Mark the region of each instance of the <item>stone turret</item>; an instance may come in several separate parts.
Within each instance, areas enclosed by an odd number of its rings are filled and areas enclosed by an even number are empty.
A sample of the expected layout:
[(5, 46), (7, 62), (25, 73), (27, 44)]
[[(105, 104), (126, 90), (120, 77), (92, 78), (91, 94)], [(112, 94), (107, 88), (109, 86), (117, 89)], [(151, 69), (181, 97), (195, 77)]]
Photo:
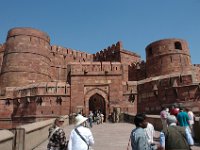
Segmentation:
[(51, 80), (50, 73), (49, 74), (50, 62), (49, 54), (50, 44), (50, 40), (49, 36), (45, 33), (35, 29), (29, 28), (13, 28), (8, 32), (7, 39), (5, 45), (4, 57), (0, 76), (0, 83), (1, 87), (23, 86), (31, 83), (46, 82)]
[(192, 67), (191, 62), (188, 45), (186, 41), (179, 39), (163, 39), (165, 40), (160, 40), (152, 43), (147, 46), (146, 49), (146, 61), (147, 77), (151, 77), (173, 73), (179, 73), (181, 74), (188, 71), (191, 71)]

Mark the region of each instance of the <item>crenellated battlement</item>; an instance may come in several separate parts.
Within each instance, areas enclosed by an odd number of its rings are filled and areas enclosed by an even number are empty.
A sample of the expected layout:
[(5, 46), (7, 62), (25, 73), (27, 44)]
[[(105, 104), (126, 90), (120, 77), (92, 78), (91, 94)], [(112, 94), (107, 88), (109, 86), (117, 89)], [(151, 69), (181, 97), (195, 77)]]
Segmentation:
[(119, 58), (120, 54), (119, 56), (120, 50), (124, 49), (123, 48), (122, 43), (121, 41), (117, 42), (116, 44), (112, 44), (112, 46), (109, 46), (103, 50), (100, 50), (102, 51), (96, 53), (95, 55), (94, 53), (94, 61), (120, 61), (120, 56)]
[(133, 62), (141, 61), (140, 60), (141, 57), (137, 54), (133, 52), (126, 50), (123, 48), (122, 43), (121, 41), (117, 42), (116, 44), (112, 44), (112, 46), (109, 46), (109, 47), (105, 49), (100, 51), (93, 55), (94, 59), (94, 61), (107, 61), (116, 62), (120, 62), (124, 64), (130, 65)]
[(71, 75), (80, 74), (86, 75), (97, 74), (105, 75), (112, 74), (121, 74), (122, 72), (122, 64), (118, 62), (81, 62), (79, 63), (70, 63), (68, 67), (70, 68), (71, 74)]
[(56, 53), (58, 55), (62, 55), (63, 58), (72, 58), (72, 62), (73, 60), (75, 61), (73, 62), (92, 61), (93, 57), (92, 54), (91, 54), (84, 52), (79, 51), (69, 48), (65, 48), (60, 46), (54, 45), (52, 46), (51, 47), (50, 53), (51, 52), (55, 57)]

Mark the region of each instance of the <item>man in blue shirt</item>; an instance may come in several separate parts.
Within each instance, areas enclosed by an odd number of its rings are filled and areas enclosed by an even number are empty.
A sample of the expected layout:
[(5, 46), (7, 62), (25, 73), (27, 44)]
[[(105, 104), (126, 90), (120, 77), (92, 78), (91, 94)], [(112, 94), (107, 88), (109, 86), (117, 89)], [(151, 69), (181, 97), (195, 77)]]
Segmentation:
[(189, 127), (189, 117), (187, 113), (187, 112), (184, 111), (183, 108), (180, 108), (180, 112), (178, 113), (177, 118), (179, 125), (183, 127)]
[(144, 128), (148, 127), (147, 126), (146, 116), (143, 114), (137, 114), (134, 119), (134, 123), (136, 126), (136, 128), (132, 130), (130, 137), (131, 139), (131, 144), (132, 150), (152, 150), (151, 146), (148, 142), (148, 141)]

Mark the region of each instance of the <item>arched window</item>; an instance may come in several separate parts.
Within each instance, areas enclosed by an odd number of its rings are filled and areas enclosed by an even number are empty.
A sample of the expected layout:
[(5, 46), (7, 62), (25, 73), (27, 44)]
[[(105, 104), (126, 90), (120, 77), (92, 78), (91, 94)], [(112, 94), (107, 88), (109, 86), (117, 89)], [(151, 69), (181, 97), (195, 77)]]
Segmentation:
[(180, 42), (175, 42), (175, 49), (177, 49), (182, 50), (182, 46)]

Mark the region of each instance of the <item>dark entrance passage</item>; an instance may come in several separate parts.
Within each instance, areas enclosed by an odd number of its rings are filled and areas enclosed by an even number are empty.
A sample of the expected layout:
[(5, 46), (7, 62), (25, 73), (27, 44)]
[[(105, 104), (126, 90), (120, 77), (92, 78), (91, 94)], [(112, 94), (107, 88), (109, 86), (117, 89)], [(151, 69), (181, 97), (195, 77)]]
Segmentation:
[[(104, 116), (104, 118), (106, 118), (106, 107), (104, 98), (100, 95), (98, 94), (94, 94), (94, 95), (90, 97), (89, 102), (89, 110), (91, 110), (95, 115), (98, 110), (98, 112), (100, 111)], [(103, 120), (105, 121), (105, 119)]]

